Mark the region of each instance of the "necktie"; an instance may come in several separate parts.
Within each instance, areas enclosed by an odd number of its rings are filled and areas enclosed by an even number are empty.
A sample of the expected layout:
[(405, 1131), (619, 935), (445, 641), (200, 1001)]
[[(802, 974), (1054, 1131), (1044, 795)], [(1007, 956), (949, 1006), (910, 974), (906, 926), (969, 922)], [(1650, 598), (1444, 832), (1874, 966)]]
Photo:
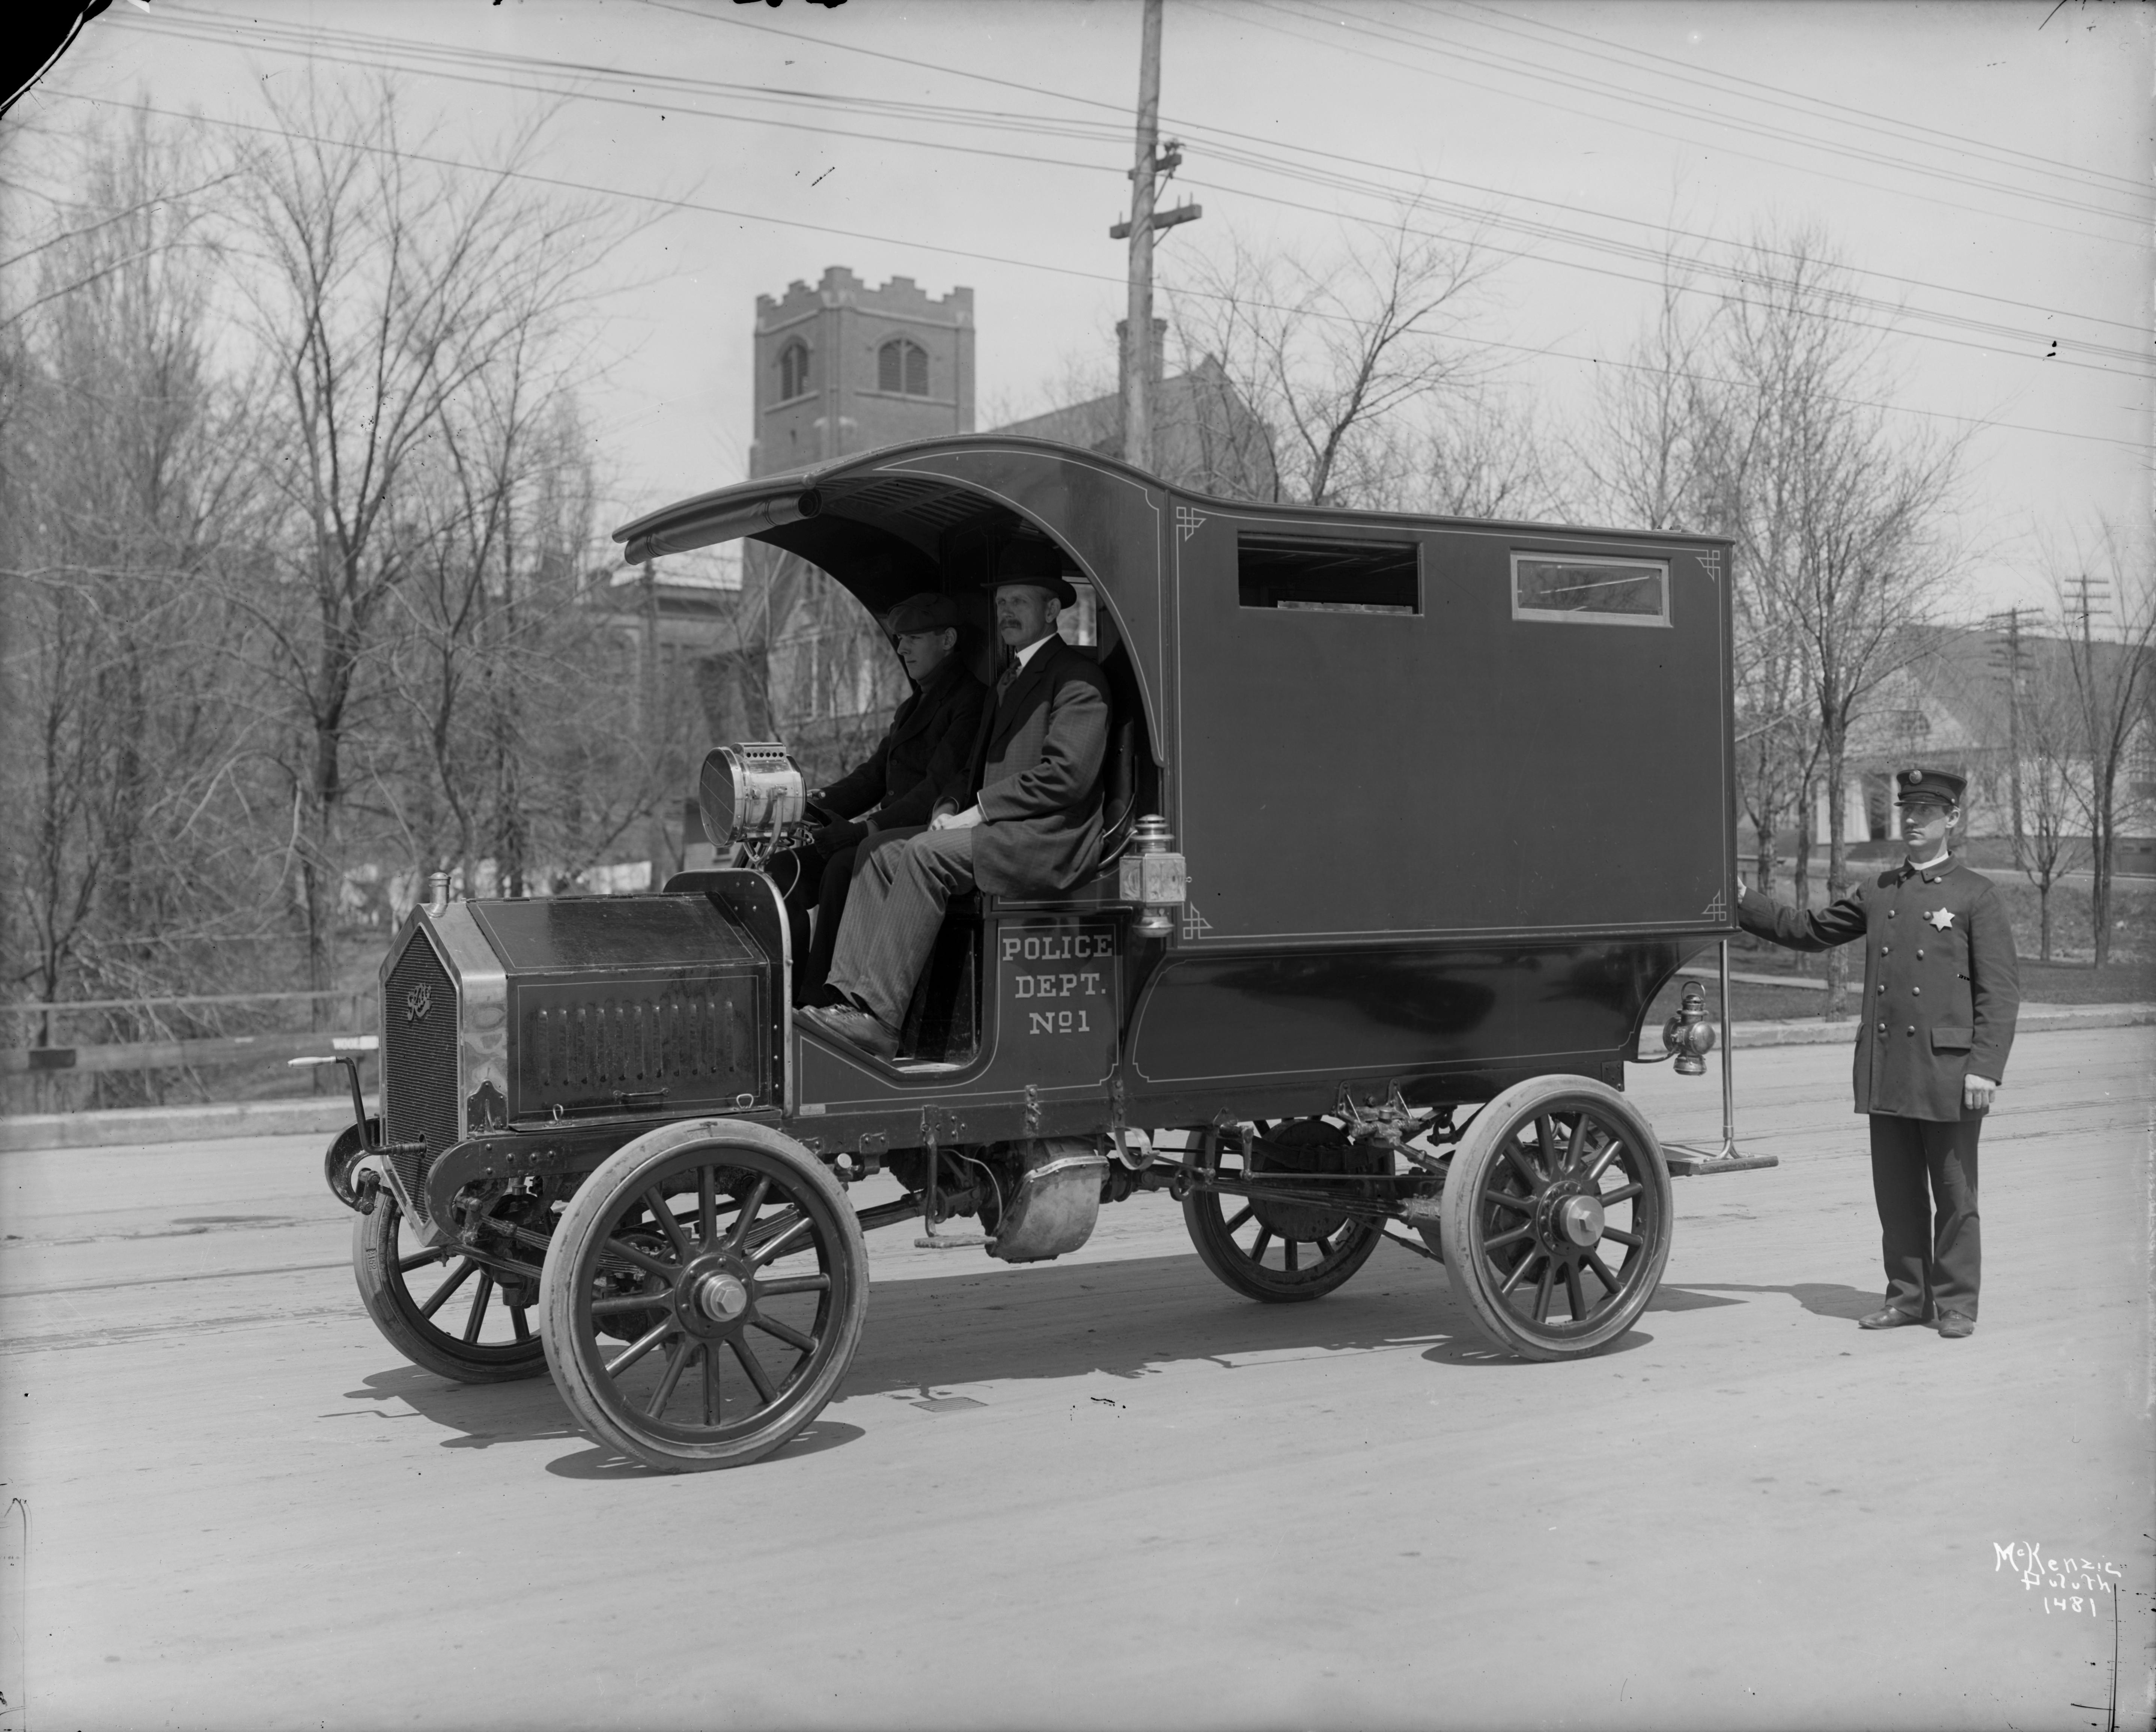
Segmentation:
[(995, 690), (996, 696), (999, 703), (1015, 680), (1020, 666), (1014, 658), (1004, 670), (998, 677)]

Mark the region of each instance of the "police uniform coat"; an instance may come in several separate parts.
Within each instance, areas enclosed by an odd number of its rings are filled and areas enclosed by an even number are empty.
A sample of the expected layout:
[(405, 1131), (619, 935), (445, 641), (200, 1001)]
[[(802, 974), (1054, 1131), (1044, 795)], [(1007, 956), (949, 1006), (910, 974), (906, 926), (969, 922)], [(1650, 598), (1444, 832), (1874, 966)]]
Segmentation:
[(1110, 732), (1111, 702), (1106, 677), (1093, 659), (1059, 636), (1050, 636), (983, 714), (966, 770), (949, 784), (941, 804), (957, 811), (978, 804), (983, 820), (972, 840), (973, 871), (979, 890), (998, 895), (1050, 895), (1077, 883), (1097, 866), (1101, 838), (1101, 773)]
[(1862, 938), (1866, 943), (1862, 1015), (1854, 1052), (1856, 1111), (1937, 1122), (1982, 1118), (1963, 1106), (1964, 1078), (1970, 1073), (2001, 1082), (2014, 1037), (2019, 1001), (2016, 941), (1992, 881), (1950, 857), (1922, 871), (1904, 865), (1862, 880), (1851, 892), (1818, 912), (1798, 911), (1748, 890), (1738, 907), (1738, 923), (1746, 931), (1790, 948), (1815, 952)]
[(839, 819), (854, 820), (871, 813), (873, 822), (834, 826), (828, 838), (834, 850), (858, 842), (871, 830), (926, 825), (937, 794), (960, 769), (978, 731), (989, 695), (956, 651), (946, 656), (923, 684), (898, 706), (890, 728), (867, 761), (824, 789), (819, 804)]

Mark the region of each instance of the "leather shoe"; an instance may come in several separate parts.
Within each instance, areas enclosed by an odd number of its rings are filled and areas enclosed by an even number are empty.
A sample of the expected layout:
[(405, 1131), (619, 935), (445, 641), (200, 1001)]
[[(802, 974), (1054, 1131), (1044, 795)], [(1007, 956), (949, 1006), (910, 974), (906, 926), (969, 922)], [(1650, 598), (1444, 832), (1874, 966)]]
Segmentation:
[(1860, 1328), (1869, 1330), (1880, 1330), (1919, 1324), (1924, 1320), (1918, 1315), (1891, 1307), (1862, 1317), (1858, 1320)]
[(1974, 1319), (1965, 1316), (1949, 1314), (1941, 1318), (1938, 1323), (1938, 1333), (1943, 1338), (1953, 1339), (1966, 1338), (1973, 1334), (1975, 1326)]
[(889, 1061), (896, 1056), (898, 1035), (869, 1013), (850, 1005), (843, 1005), (803, 1008), (796, 1012), (797, 1018), (819, 1033), (838, 1039), (877, 1059)]

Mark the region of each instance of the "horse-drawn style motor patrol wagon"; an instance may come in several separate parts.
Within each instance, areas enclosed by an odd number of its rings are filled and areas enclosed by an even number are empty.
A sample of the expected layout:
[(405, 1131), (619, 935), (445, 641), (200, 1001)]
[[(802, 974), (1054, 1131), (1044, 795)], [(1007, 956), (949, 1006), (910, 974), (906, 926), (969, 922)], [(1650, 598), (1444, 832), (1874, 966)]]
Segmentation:
[[(1092, 598), (1087, 638), (1113, 695), (1099, 871), (1060, 897), (955, 902), (890, 1063), (819, 1036), (791, 1014), (788, 918), (762, 864), (802, 814), (802, 779), (779, 743), (715, 750), (703, 773), (706, 828), (737, 863), (675, 877), (661, 894), (452, 901), (444, 878), (398, 932), (382, 970), (381, 1112), (343, 1134), (326, 1156), (331, 1187), (356, 1210), (358, 1284), (377, 1323), (413, 1362), (465, 1381), (552, 1374), (592, 1436), (661, 1468), (718, 1467), (763, 1456), (806, 1426), (840, 1385), (862, 1330), (869, 1293), (865, 1231), (891, 1225), (1014, 1262), (1056, 1257), (1083, 1244), (1103, 1203), (1167, 1189), (1208, 1267), (1254, 1300), (1313, 1300), (1348, 1280), (1385, 1237), (1442, 1259), (1471, 1316), (1499, 1348), (1542, 1360), (1597, 1352), (1630, 1329), (1655, 1292), (1671, 1243), (1670, 1164), (1622, 1087), (1650, 1005), (1689, 953), (1733, 931), (1729, 546), (1710, 538), (1239, 503), (1188, 494), (1106, 458), (1039, 441), (972, 435), (891, 448), (685, 501), (619, 531), (632, 562), (748, 536), (813, 562), (878, 614), (921, 590), (947, 592), (977, 626), (1004, 543), (1042, 537)], [(1695, 993), (1663, 1042), (1693, 1072), (1714, 1039)]]

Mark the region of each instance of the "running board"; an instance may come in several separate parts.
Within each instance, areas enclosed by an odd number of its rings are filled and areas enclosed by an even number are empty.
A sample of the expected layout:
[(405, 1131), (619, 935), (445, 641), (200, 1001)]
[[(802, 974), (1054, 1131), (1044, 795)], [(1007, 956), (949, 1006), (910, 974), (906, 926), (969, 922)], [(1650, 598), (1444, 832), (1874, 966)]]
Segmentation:
[(1743, 1155), (1734, 1153), (1711, 1152), (1679, 1145), (1665, 1145), (1663, 1151), (1665, 1165), (1671, 1176), (1697, 1176), (1778, 1167), (1779, 1157), (1773, 1155)]

